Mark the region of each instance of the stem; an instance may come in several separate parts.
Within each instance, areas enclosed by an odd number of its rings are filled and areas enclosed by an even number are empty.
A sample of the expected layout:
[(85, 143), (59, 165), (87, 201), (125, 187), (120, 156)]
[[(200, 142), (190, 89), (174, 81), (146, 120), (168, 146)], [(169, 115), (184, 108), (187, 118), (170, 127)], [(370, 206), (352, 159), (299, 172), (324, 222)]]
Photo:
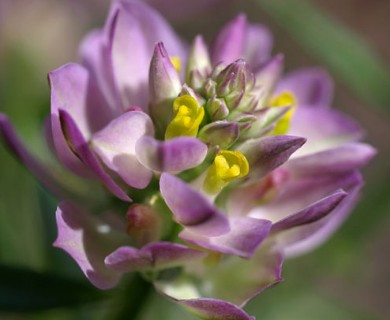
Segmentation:
[(152, 290), (152, 284), (144, 279), (140, 274), (136, 273), (128, 285), (125, 286), (119, 297), (116, 302), (118, 304), (116, 310), (112, 316), (110, 316), (110, 320), (121, 320), (125, 319), (132, 320), (136, 320), (142, 312), (143, 308), (147, 302), (149, 297)]

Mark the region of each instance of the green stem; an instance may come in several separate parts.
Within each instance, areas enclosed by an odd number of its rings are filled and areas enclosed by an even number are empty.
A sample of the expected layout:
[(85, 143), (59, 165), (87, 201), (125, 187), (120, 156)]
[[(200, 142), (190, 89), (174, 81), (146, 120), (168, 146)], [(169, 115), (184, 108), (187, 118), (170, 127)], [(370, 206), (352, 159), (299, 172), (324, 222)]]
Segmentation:
[(132, 279), (129, 284), (125, 286), (118, 299), (116, 300), (117, 306), (116, 310), (113, 315), (110, 316), (110, 320), (121, 320), (125, 319), (130, 320), (135, 320), (139, 317), (142, 312), (144, 306), (145, 306), (152, 291), (152, 284), (144, 279), (139, 273), (135, 273)]

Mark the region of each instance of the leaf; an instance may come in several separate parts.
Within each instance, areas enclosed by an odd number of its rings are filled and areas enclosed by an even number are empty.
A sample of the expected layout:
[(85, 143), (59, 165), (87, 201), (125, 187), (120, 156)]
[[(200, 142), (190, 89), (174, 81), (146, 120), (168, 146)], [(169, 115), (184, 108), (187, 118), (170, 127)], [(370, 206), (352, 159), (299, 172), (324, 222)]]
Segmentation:
[(57, 275), (46, 273), (40, 273), (30, 270), (0, 265), (0, 311), (17, 312), (29, 312), (61, 307), (71, 307), (103, 299), (105, 295), (91, 286)]

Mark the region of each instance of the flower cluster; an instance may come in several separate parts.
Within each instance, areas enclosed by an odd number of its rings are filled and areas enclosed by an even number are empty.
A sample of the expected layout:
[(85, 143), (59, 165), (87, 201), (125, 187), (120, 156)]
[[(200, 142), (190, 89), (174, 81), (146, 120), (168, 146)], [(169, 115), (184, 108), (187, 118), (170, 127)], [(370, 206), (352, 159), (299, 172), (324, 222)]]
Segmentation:
[(57, 210), (58, 237), (54, 245), (64, 250), (75, 260), (91, 283), (102, 290), (115, 287), (124, 273), (139, 271), (164, 295), (189, 309), (203, 319), (253, 319), (241, 309), (248, 301), (267, 288), (281, 281), (281, 268), (284, 257), (303, 253), (321, 243), (341, 224), (353, 206), (362, 183), (359, 168), (366, 164), (375, 153), (373, 147), (357, 142), (361, 137), (361, 128), (351, 118), (329, 108), (332, 96), (332, 84), (327, 73), (319, 69), (299, 70), (283, 76), (283, 59), (281, 55), (271, 56), (272, 38), (265, 26), (248, 23), (244, 15), (237, 16), (218, 33), (209, 49), (202, 36), (197, 36), (190, 47), (181, 40), (161, 16), (148, 6), (139, 2), (117, 1), (113, 5), (104, 28), (90, 33), (81, 45), (82, 64), (71, 63), (49, 73), (51, 90), (50, 141), (63, 165), (78, 176), (99, 180), (116, 199), (109, 208), (91, 210), (66, 196), (54, 176), (22, 146), (5, 115), (0, 115), (0, 127), (6, 142), (45, 185), (64, 197)]

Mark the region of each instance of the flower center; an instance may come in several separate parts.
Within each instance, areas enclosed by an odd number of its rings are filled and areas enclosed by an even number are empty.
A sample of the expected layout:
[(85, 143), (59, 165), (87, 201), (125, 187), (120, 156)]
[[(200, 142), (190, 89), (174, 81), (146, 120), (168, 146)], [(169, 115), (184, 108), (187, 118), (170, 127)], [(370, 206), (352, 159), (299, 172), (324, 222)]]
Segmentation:
[(199, 106), (195, 98), (189, 95), (184, 95), (175, 99), (173, 105), (174, 118), (169, 124), (166, 131), (165, 135), (165, 139), (171, 139), (175, 137), (184, 136), (191, 136), (195, 137), (197, 135), (199, 127), (204, 117), (204, 108)]
[(205, 191), (211, 194), (215, 194), (222, 190), (227, 184), (236, 179), (244, 177), (249, 173), (249, 165), (247, 160), (241, 152), (235, 151), (224, 150), (219, 152), (215, 158), (213, 163), (209, 169), (204, 183), (204, 187)]
[(275, 127), (271, 133), (273, 135), (282, 135), (287, 133), (290, 127), (290, 125), (291, 119), (295, 111), (297, 105), (297, 101), (295, 97), (292, 92), (285, 91), (280, 94), (271, 100), (270, 107), (277, 107), (292, 106), (292, 108), (277, 122)]

